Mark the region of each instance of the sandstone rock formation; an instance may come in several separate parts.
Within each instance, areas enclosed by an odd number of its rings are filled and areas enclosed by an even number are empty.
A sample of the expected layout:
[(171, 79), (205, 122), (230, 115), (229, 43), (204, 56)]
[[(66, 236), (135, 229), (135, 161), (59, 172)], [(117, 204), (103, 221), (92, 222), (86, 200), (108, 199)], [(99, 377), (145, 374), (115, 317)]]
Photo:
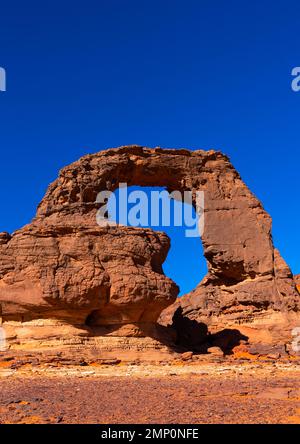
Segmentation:
[(33, 323), (40, 319), (80, 328), (92, 335), (98, 328), (105, 332), (128, 335), (147, 330), (155, 324), (161, 312), (175, 301), (178, 291), (177, 285), (162, 273), (162, 264), (170, 247), (167, 235), (149, 229), (125, 227), (99, 227), (96, 222), (97, 205), (96, 198), (98, 192), (109, 187), (113, 192), (122, 181), (130, 185), (166, 187), (168, 191), (202, 190), (205, 194), (205, 227), (202, 239), (209, 272), (194, 291), (180, 299), (162, 314), (161, 323), (170, 324), (177, 307), (181, 306), (183, 318), (207, 325), (211, 332), (230, 327), (242, 329), (242, 333), (262, 341), (287, 341), (291, 326), (299, 321), (299, 296), (290, 270), (273, 246), (271, 231), (271, 219), (258, 200), (249, 190), (226, 156), (219, 152), (143, 148), (139, 146), (128, 146), (88, 155), (61, 170), (58, 179), (50, 185), (32, 223), (10, 235), (4, 232), (0, 234), (0, 302), (3, 325), (16, 322)]
[(0, 248), (0, 266), (1, 272), (0, 291), (2, 320), (28, 322), (38, 319), (50, 319), (63, 321), (72, 325), (105, 326), (114, 330), (125, 324), (139, 323), (140, 327), (147, 328), (147, 324), (155, 322), (163, 309), (175, 300), (178, 290), (173, 282), (162, 274), (161, 265), (165, 258), (169, 247), (169, 240), (166, 235), (146, 229), (138, 230), (128, 227), (114, 229), (94, 227), (75, 218), (70, 221), (64, 219), (63, 224), (54, 226), (44, 221), (36, 221), (14, 234), (10, 241), (4, 233), (1, 238), (3, 242)]

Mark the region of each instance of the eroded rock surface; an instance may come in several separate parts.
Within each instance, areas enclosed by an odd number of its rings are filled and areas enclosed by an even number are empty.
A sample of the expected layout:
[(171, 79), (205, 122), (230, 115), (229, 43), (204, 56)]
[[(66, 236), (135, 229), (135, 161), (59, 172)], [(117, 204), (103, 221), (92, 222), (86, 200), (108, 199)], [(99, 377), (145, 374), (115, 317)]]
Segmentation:
[[(292, 324), (299, 322), (299, 296), (290, 269), (274, 248), (271, 235), (271, 219), (258, 200), (249, 190), (226, 156), (219, 152), (143, 148), (138, 146), (128, 146), (99, 152), (85, 157), (61, 170), (58, 179), (50, 185), (33, 222), (13, 234), (0, 233), (0, 303), (3, 322), (31, 322), (38, 319), (50, 319), (76, 326), (86, 326), (91, 335), (94, 328), (106, 328), (109, 333), (122, 330), (126, 334), (132, 334), (133, 329), (126, 330), (126, 325), (146, 329), (156, 322), (162, 310), (168, 307), (161, 317), (162, 324), (170, 323), (176, 309), (181, 306), (183, 316), (189, 320), (207, 325), (212, 331), (238, 325), (246, 326), (242, 332), (257, 338), (262, 326), (264, 333), (259, 340), (273, 342), (284, 332), (285, 341)], [(163, 274), (162, 265), (169, 248), (169, 238), (164, 234), (148, 229), (124, 227), (99, 227), (96, 222), (97, 205), (95, 196), (104, 189), (115, 190), (123, 181), (130, 185), (166, 187), (168, 191), (202, 190), (205, 194), (205, 226), (202, 240), (209, 273), (195, 290), (170, 306), (175, 301), (178, 291), (177, 285)]]
[(132, 322), (155, 322), (163, 308), (173, 302), (177, 294), (177, 286), (169, 279), (162, 274), (161, 265), (169, 248), (169, 240), (166, 235), (145, 229), (135, 230), (128, 227), (111, 229), (71, 223), (60, 226), (47, 225), (47, 221), (37, 221), (16, 233), (9, 242), (0, 246), (1, 281), (0, 285), (2, 320), (17, 320), (28, 321), (38, 318), (51, 318), (64, 320), (73, 324), (98, 323), (102, 325), (121, 324)]
[(299, 292), (300, 292), (300, 275), (295, 275), (294, 278), (294, 280), (296, 284), (296, 286)]

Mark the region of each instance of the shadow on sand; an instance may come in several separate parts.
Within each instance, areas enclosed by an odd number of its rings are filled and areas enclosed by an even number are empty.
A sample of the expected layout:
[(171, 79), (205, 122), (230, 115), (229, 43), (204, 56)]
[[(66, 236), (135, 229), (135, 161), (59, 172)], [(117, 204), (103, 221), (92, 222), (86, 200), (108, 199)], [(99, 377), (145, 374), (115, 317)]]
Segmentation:
[(176, 346), (184, 348), (200, 354), (208, 353), (208, 349), (211, 347), (219, 347), (223, 352), (226, 355), (232, 354), (232, 350), (235, 346), (239, 345), (242, 340), (246, 342), (249, 338), (236, 329), (224, 329), (216, 333), (210, 333), (206, 324), (195, 320), (190, 319), (184, 315), (181, 306), (175, 312), (172, 320), (173, 322), (171, 327), (176, 331), (177, 337), (175, 344)]

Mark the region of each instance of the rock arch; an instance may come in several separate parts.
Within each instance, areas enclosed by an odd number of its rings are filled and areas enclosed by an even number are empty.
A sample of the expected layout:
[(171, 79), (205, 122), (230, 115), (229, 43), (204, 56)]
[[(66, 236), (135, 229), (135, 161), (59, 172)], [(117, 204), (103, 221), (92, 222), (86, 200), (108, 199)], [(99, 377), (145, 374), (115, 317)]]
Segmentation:
[(200, 190), (205, 191), (205, 227), (202, 239), (205, 257), (208, 264), (208, 274), (195, 290), (178, 301), (162, 315), (162, 322), (168, 323), (178, 304), (182, 306), (184, 314), (213, 326), (252, 322), (260, 317), (269, 322), (269, 313), (297, 313), (299, 304), (299, 297), (289, 269), (274, 248), (271, 233), (271, 219), (258, 200), (250, 191), (225, 155), (215, 151), (195, 151), (127, 146), (88, 155), (61, 170), (58, 179), (50, 185), (32, 223), (10, 236), (4, 233), (0, 234), (0, 301), (3, 320), (53, 318), (80, 325), (95, 311), (104, 326), (116, 328), (130, 324), (137, 326), (154, 324), (162, 311), (176, 300), (178, 287), (162, 273), (161, 267), (169, 248), (169, 240), (165, 234), (146, 229), (126, 227), (102, 228), (96, 224), (97, 205), (95, 201), (98, 192), (109, 187), (113, 192), (122, 181), (130, 185), (166, 187), (169, 191)]
[(56, 221), (57, 217), (73, 219), (77, 224), (81, 217), (85, 222), (87, 217), (93, 225), (95, 221), (95, 201), (98, 192), (110, 186), (111, 190), (115, 190), (120, 182), (127, 182), (128, 186), (134, 185), (167, 187), (168, 191), (179, 190), (203, 190), (205, 194), (206, 223), (203, 238), (205, 249), (204, 254), (209, 264), (209, 275), (227, 283), (237, 283), (247, 278), (274, 273), (274, 252), (271, 235), (271, 218), (263, 209), (261, 204), (248, 189), (225, 155), (212, 151), (198, 151), (150, 149), (134, 146), (104, 151), (94, 155), (86, 156), (62, 170), (58, 179), (50, 187), (38, 209), (36, 221)]

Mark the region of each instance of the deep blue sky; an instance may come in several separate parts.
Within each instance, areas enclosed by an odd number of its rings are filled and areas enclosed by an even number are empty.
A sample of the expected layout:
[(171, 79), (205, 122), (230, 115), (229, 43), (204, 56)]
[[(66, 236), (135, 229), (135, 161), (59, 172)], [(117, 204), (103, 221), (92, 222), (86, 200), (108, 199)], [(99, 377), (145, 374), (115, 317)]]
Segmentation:
[[(27, 1), (2, 2), (0, 12), (0, 65), (7, 70), (7, 93), (0, 93), (0, 125), (1, 173), (0, 177), (1, 221), (0, 230), (12, 231), (31, 220), (49, 182), (55, 179), (60, 168), (87, 153), (114, 146), (129, 144), (153, 146), (219, 149), (228, 154), (245, 181), (261, 200), (273, 218), (274, 240), (295, 273), (300, 273), (299, 186), (300, 142), (300, 94), (291, 90), (291, 69), (300, 65), (299, 25), (300, 1), (264, 1), (140, 0), (54, 1), (49, 2)], [(167, 268), (173, 269), (173, 277), (188, 289), (193, 284), (197, 273), (194, 265), (191, 272), (182, 273), (180, 259), (183, 253), (182, 241), (177, 249), (175, 236)], [(195, 258), (195, 253), (186, 251), (186, 257)]]

